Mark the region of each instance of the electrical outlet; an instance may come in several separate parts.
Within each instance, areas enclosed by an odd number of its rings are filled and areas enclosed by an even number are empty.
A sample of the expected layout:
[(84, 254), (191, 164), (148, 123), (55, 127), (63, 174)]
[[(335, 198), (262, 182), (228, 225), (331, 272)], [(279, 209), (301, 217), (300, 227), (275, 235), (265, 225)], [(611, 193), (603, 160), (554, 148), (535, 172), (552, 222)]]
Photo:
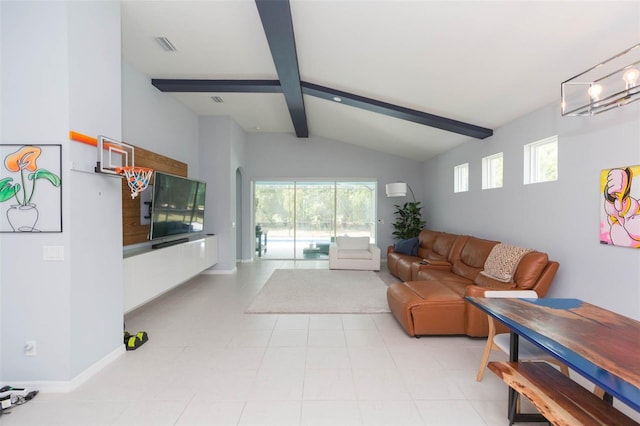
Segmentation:
[(36, 346), (37, 348), (36, 341), (31, 340), (33, 341), (26, 341), (23, 350), (24, 348), (24, 355), (27, 356), (36, 356)]

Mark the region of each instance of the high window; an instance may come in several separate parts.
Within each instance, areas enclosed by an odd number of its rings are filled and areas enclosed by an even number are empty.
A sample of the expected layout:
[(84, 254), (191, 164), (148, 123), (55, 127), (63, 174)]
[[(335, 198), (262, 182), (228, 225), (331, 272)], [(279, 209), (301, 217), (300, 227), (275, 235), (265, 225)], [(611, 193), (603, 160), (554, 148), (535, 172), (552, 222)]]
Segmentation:
[(469, 187), (469, 163), (464, 163), (454, 167), (454, 191), (455, 193), (468, 191)]
[(524, 146), (524, 184), (529, 184), (553, 181), (556, 181), (558, 177), (558, 141), (557, 135), (528, 144)]
[(482, 158), (482, 189), (502, 188), (503, 184), (503, 152)]

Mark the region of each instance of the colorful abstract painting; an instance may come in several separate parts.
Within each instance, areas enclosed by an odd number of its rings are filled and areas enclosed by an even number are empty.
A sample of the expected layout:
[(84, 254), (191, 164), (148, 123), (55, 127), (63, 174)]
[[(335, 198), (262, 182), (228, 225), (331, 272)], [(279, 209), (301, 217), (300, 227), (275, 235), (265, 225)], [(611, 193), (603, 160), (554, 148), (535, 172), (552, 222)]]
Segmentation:
[(600, 243), (610, 245), (634, 248), (640, 248), (640, 165), (602, 170), (600, 178), (601, 205), (600, 210)]
[(62, 232), (61, 160), (61, 145), (22, 145), (2, 144), (0, 148), (0, 156), (2, 163), (0, 170), (0, 232), (30, 233), (47, 232)]

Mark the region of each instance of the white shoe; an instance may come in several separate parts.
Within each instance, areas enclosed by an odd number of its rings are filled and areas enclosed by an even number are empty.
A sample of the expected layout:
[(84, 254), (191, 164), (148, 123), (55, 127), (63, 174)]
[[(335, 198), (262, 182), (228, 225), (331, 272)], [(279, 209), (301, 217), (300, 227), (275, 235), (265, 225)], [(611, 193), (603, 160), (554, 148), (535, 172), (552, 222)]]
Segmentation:
[(16, 388), (9, 386), (5, 386), (0, 389), (0, 413), (5, 410), (7, 410), (14, 406), (21, 405), (30, 400), (34, 398), (39, 392), (38, 390), (32, 390), (25, 388)]

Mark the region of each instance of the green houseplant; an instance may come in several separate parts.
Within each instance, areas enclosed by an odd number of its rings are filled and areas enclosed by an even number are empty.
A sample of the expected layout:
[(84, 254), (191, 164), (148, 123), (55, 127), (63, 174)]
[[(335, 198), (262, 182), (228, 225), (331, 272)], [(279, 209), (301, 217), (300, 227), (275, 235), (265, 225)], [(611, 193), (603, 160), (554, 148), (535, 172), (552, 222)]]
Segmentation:
[(416, 203), (415, 198), (413, 202), (407, 202), (402, 205), (394, 205), (396, 208), (395, 215), (396, 219), (393, 225), (394, 229), (393, 234), (396, 239), (407, 239), (417, 237), (420, 232), (424, 227), (426, 222), (422, 220), (421, 212), (422, 208), (419, 201)]

